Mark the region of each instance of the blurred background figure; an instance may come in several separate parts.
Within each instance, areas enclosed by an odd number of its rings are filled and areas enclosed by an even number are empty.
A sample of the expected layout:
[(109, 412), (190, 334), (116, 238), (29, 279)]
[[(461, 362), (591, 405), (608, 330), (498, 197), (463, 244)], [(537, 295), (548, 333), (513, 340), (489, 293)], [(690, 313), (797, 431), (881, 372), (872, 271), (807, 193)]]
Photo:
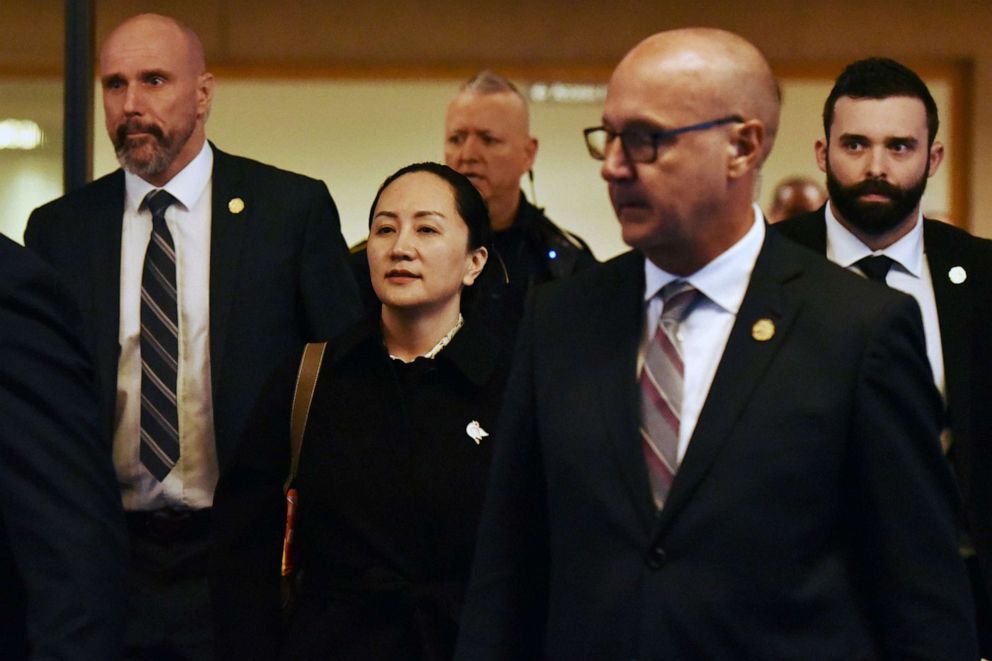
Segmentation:
[(384, 182), (372, 206), (367, 251), (370, 277), (382, 310), (329, 343), (319, 372), (294, 485), (299, 503), (295, 520), (295, 558), (300, 574), (298, 595), (284, 634), (280, 609), (280, 557), (286, 513), (282, 488), (289, 471), (290, 413), (297, 375), (296, 361), (275, 374), (257, 406), (240, 452), (221, 477), (215, 500), (215, 531), (211, 583), (219, 658), (338, 658), (352, 660), (451, 659), (486, 483), (506, 369), (503, 350), (483, 322), (460, 315), (463, 290), (475, 282), (487, 261), (490, 226), (485, 202), (469, 180), (448, 167), (432, 162), (404, 167)]
[(94, 371), (81, 337), (81, 319), (67, 292), (57, 283), (55, 274), (30, 252), (0, 234), (0, 580), (0, 660), (15, 661), (26, 659), (69, 659), (99, 661), (119, 658), (124, 629), (124, 580), (127, 558), (124, 518), (111, 461), (109, 435), (100, 432)]
[(528, 200), (520, 188), (521, 178), (527, 175), (531, 183), (531, 195), (535, 198), (533, 169), (538, 149), (538, 139), (531, 134), (527, 100), (511, 81), (486, 69), (465, 82), (448, 106), (445, 117), (444, 155), (446, 164), (469, 178), (486, 200), (493, 231), (494, 257), (502, 268), (489, 271), (498, 279), (484, 279), (475, 306), (508, 347), (512, 345), (528, 291), (537, 284), (564, 277), (593, 264), (597, 261), (583, 239), (554, 224), (536, 203)]
[(787, 218), (819, 209), (827, 200), (827, 193), (820, 184), (810, 178), (798, 176), (782, 180), (776, 187), (774, 191), (771, 206), (767, 213), (767, 220), (771, 223), (776, 223)]

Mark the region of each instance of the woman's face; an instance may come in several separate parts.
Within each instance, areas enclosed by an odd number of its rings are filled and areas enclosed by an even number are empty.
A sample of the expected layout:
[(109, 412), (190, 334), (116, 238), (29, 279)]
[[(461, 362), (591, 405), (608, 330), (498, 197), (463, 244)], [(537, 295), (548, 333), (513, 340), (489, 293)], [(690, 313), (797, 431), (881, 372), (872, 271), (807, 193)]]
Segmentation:
[(382, 192), (374, 212), (367, 247), (367, 254), (373, 287), (380, 301), (387, 307), (408, 310), (437, 311), (459, 308), (461, 288), (473, 283), (485, 264), (487, 253), (485, 248), (470, 250), (468, 246), (468, 227), (457, 211), (453, 191), (446, 181), (429, 172), (414, 172), (402, 176), (393, 182)]

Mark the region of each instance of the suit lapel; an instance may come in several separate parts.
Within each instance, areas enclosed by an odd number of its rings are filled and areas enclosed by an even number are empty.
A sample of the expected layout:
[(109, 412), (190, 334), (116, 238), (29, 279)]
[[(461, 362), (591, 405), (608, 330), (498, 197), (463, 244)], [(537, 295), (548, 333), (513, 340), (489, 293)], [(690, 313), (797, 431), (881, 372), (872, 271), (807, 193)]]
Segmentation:
[(85, 218), (90, 218), (85, 232), (92, 277), (92, 314), (88, 316), (93, 326), (92, 330), (95, 341), (95, 356), (98, 367), (102, 400), (105, 404), (103, 415), (105, 422), (109, 422), (109, 429), (113, 429), (115, 414), (117, 372), (120, 349), (120, 283), (121, 241), (125, 196), (124, 178), (123, 171), (119, 170), (111, 178), (108, 191), (93, 196), (93, 208), (82, 210)]
[(223, 358), (229, 318), (236, 290), (242, 245), (247, 226), (252, 220), (254, 211), (250, 191), (244, 189), (242, 182), (243, 174), (237, 161), (212, 145), (214, 153), (214, 163), (212, 177), (212, 202), (210, 264), (210, 339), (212, 386), (216, 393)]
[[(801, 266), (785, 239), (769, 231), (755, 265), (749, 285), (731, 332), (686, 453), (680, 466), (658, 523), (659, 531), (665, 530), (705, 477), (711, 464), (730, 437), (751, 396), (763, 377), (769, 364), (785, 340), (802, 302), (790, 298), (785, 284), (801, 274)], [(758, 341), (753, 330), (759, 320), (769, 320), (775, 329), (771, 338)]]
[(777, 232), (784, 235), (803, 246), (820, 254), (826, 255), (827, 241), (825, 214), (825, 205), (819, 209), (802, 215), (778, 224), (771, 226)]
[(636, 376), (637, 357), (642, 328), (644, 281), (644, 259), (639, 253), (631, 252), (621, 257), (613, 278), (600, 284), (600, 290), (591, 298), (598, 313), (585, 317), (582, 324), (587, 324), (587, 344), (579, 349), (592, 372), (599, 375), (599, 382), (612, 385), (603, 388), (598, 403), (604, 427), (608, 434), (614, 460), (645, 532), (649, 531), (654, 520), (650, 491), (638, 430), (640, 417), (638, 384)]
[(972, 283), (966, 279), (955, 285), (949, 274), (955, 267), (963, 269), (963, 273), (967, 275), (967, 266), (957, 245), (942, 231), (937, 221), (924, 220), (924, 243), (938, 314), (947, 401), (955, 428), (955, 434), (959, 435), (964, 431), (959, 427), (970, 417), (966, 407), (970, 404), (969, 385), (971, 381), (972, 345), (970, 336), (972, 301)]

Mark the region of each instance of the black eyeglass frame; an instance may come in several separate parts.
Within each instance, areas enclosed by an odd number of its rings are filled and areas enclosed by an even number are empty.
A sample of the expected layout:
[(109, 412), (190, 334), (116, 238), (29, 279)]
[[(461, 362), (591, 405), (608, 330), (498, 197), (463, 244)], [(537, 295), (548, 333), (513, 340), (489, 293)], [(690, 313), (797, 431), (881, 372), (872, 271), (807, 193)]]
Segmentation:
[[(605, 159), (606, 154), (605, 150), (606, 146), (613, 137), (619, 136), (624, 154), (631, 162), (650, 163), (657, 159), (659, 146), (662, 141), (687, 133), (705, 130), (718, 126), (733, 123), (742, 123), (746, 121), (739, 115), (735, 114), (682, 127), (650, 133), (652, 152), (650, 159), (636, 159), (631, 155), (630, 150), (624, 139), (624, 132), (615, 132), (603, 126), (592, 127), (584, 129), (583, 132), (588, 152), (593, 159), (601, 161)], [(590, 135), (603, 131), (606, 135), (603, 152), (594, 148), (590, 140)]]

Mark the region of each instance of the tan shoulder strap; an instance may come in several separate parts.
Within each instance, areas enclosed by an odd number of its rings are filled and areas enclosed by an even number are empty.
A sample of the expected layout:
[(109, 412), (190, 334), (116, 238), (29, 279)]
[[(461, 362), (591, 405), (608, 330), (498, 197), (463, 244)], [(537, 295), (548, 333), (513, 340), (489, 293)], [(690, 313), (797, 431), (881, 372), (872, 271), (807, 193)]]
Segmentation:
[(288, 490), (297, 474), (302, 444), (317, 380), (327, 343), (322, 341), (314, 343), (307, 343), (304, 349), (298, 372), (291, 412), (290, 427), (291, 452), (290, 471), (284, 486), (284, 492)]

